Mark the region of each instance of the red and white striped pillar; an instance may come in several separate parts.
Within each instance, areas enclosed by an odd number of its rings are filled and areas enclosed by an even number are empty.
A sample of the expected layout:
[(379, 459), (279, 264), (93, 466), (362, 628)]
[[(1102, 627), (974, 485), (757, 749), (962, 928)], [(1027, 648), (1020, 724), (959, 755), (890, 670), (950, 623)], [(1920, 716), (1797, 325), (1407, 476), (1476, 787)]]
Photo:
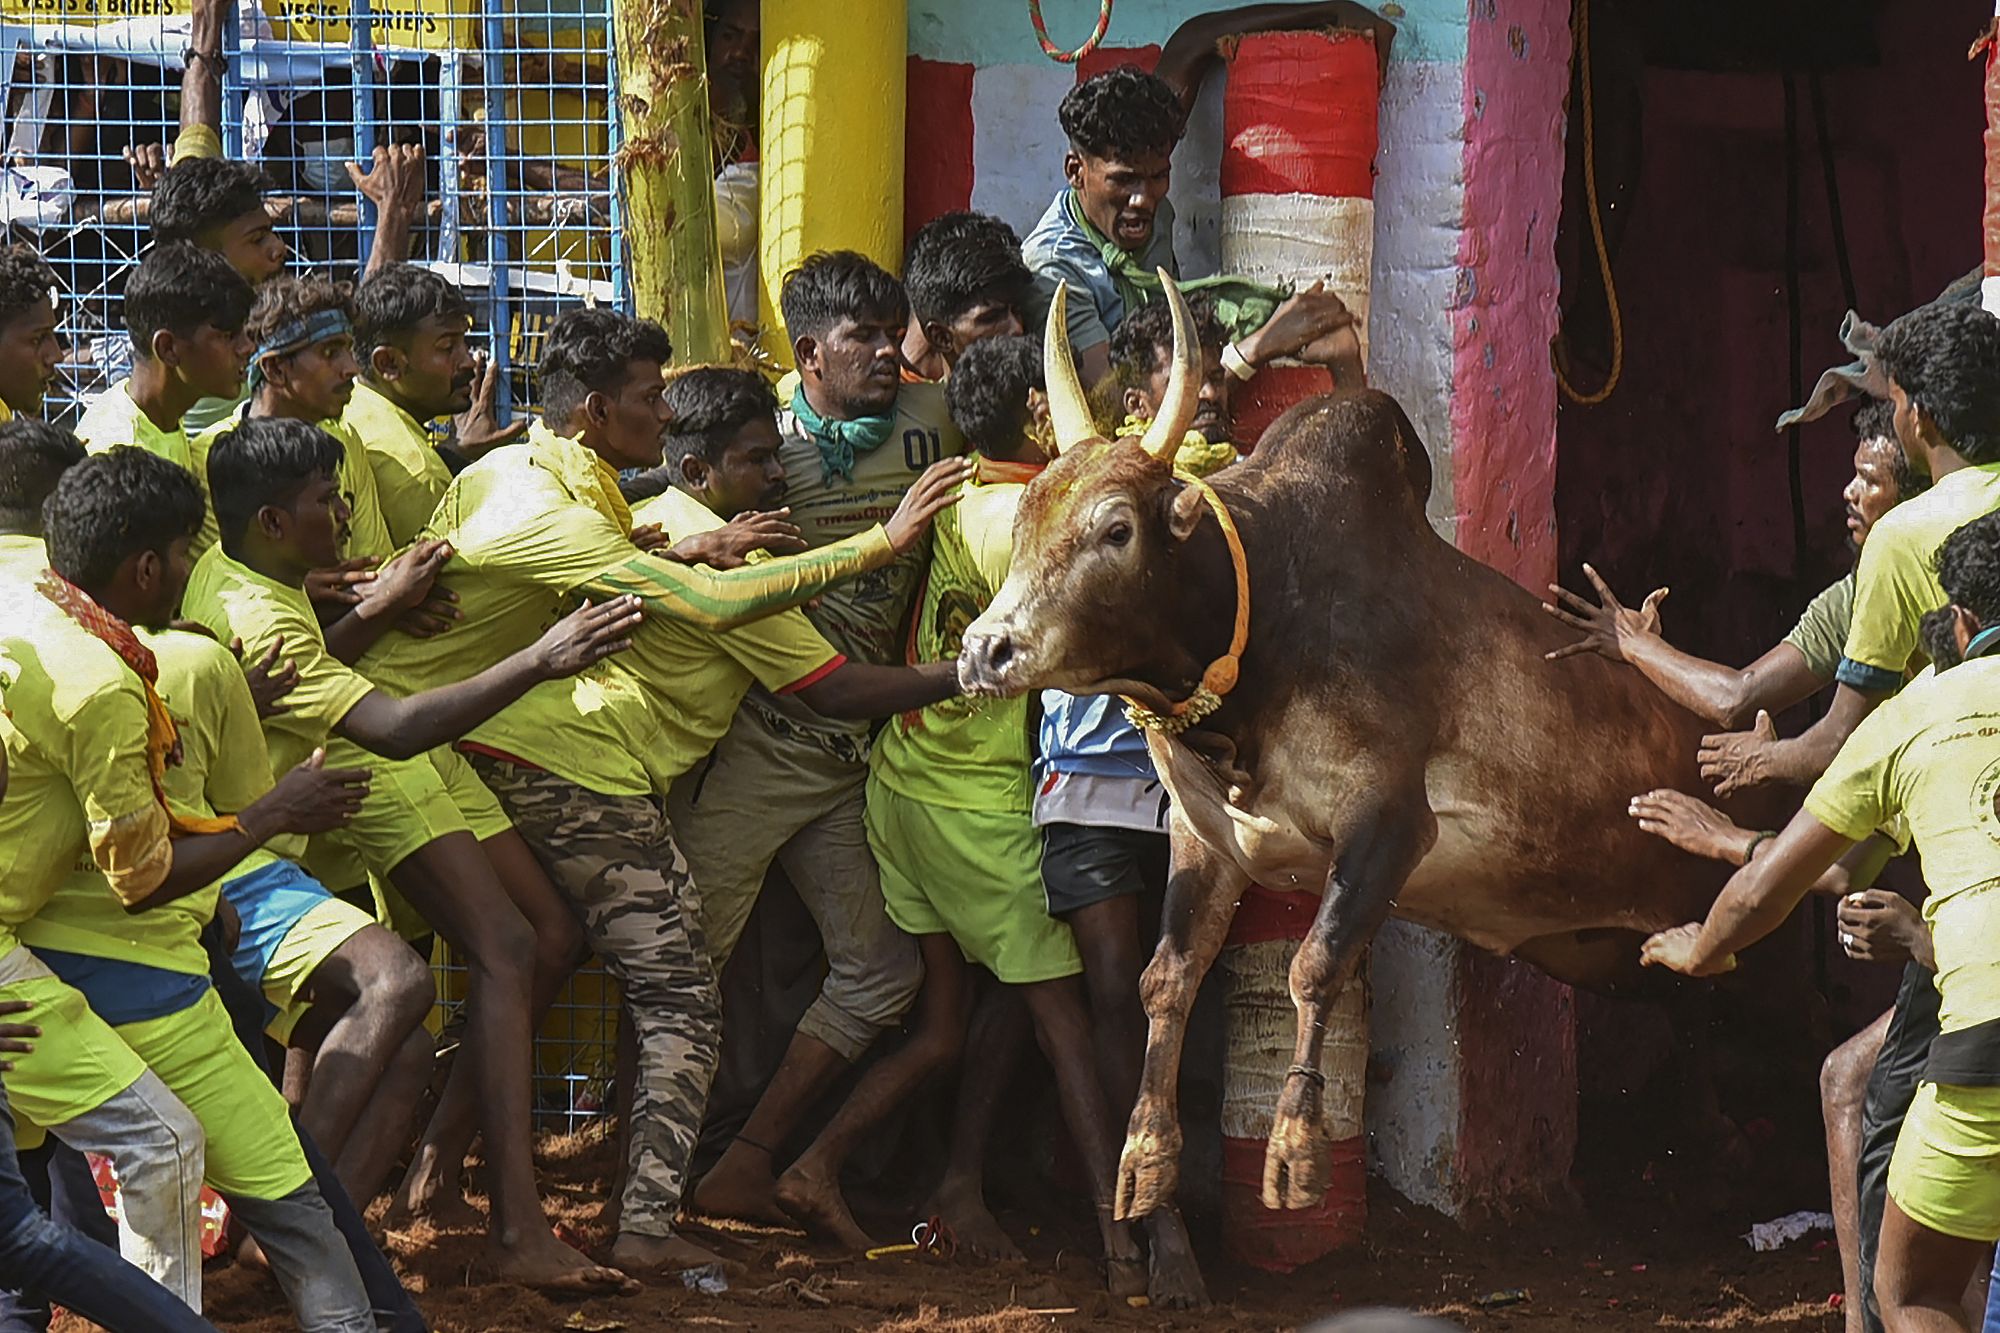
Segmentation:
[[(1372, 167), (1376, 149), (1379, 66), (1371, 35), (1351, 32), (1287, 32), (1245, 36), (1229, 50), (1223, 116), (1221, 255), (1223, 272), (1303, 286), (1324, 278), (1366, 328), (1373, 243)], [(1365, 973), (1359, 968), (1329, 1017), (1321, 1068), (1327, 1079), (1322, 1100), (1333, 1145), (1329, 1191), (1316, 1207), (1299, 1211), (1266, 1210), (1261, 1198), (1265, 1149), (1277, 1101), (1294, 1054), (1298, 1015), (1289, 991), (1289, 964), (1320, 907), (1317, 894), (1254, 888), (1246, 894), (1217, 967), (1225, 979), (1226, 1045), (1222, 1117), (1224, 1244), (1240, 1263), (1285, 1272), (1359, 1239), (1365, 1222), (1366, 1160), (1363, 1113), (1368, 1050)], [(1250, 445), (1289, 405), (1330, 388), (1324, 368), (1281, 364), (1266, 368), (1234, 395), (1236, 439)]]
[[(1323, 279), (1356, 315), (1366, 356), (1374, 220), (1373, 177), (1378, 138), (1379, 66), (1373, 35), (1361, 31), (1254, 33), (1231, 44), (1224, 96), (1224, 145), (1220, 171), (1222, 271), (1273, 283), (1289, 282), (1302, 287)], [(1249, 445), (1287, 407), (1330, 386), (1322, 368), (1281, 364), (1267, 368), (1235, 395), (1238, 442)]]
[(1366, 1213), (1366, 1157), (1363, 1115), (1367, 1060), (1367, 988), (1360, 974), (1344, 989), (1328, 1021), (1320, 1069), (1327, 1076), (1321, 1099), (1333, 1145), (1328, 1190), (1317, 1206), (1297, 1211), (1265, 1209), (1261, 1197), (1266, 1150), (1278, 1099), (1294, 1056), (1298, 1017), (1289, 992), (1289, 966), (1320, 905), (1314, 894), (1247, 889), (1215, 968), (1224, 994), (1225, 1046), (1221, 1109), (1223, 1242), (1232, 1260), (1269, 1271), (1287, 1272), (1361, 1239)]

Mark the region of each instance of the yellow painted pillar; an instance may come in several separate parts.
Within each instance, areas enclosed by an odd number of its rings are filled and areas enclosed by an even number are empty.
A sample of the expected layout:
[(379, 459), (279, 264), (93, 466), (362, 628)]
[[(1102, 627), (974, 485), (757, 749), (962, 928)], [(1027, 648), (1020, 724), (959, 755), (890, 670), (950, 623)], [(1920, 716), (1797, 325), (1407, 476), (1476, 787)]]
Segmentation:
[(621, 151), (628, 260), (636, 314), (667, 325), (678, 364), (728, 361), (730, 342), (717, 228), (701, 11), (697, 0), (614, 0), (613, 12), (624, 138)]
[(907, 55), (907, 0), (761, 0), (763, 70), (760, 133), (760, 319), (765, 349), (786, 366), (792, 360), (777, 301), (784, 275), (815, 250), (856, 249), (893, 271), (900, 269), (902, 247), (905, 78)]

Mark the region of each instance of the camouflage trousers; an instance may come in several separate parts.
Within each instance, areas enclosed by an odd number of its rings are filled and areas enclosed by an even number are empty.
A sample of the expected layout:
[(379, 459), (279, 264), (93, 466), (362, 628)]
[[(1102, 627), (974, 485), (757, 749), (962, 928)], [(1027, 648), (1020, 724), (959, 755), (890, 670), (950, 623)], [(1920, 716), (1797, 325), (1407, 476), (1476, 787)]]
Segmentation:
[(620, 986), (639, 1052), (620, 1217), (621, 1232), (654, 1237), (671, 1236), (720, 1051), (721, 995), (701, 926), (699, 896), (660, 804), (652, 798), (611, 796), (589, 791), (548, 772), (473, 753), (469, 756), (480, 777), (494, 793), (559, 890), (575, 908), (594, 952)]

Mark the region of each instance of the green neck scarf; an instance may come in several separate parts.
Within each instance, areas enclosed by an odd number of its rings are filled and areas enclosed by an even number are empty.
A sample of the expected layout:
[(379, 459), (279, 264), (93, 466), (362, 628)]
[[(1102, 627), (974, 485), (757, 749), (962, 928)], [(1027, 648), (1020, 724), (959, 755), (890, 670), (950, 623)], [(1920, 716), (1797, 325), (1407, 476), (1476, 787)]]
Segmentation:
[(791, 407), (795, 417), (818, 446), (822, 467), (822, 483), (831, 485), (836, 479), (852, 483), (856, 452), (871, 452), (886, 441), (894, 428), (894, 412), (849, 420), (834, 420), (822, 416), (811, 407), (802, 383), (794, 391)]
[[(1185, 295), (1206, 294), (1230, 341), (1236, 341), (1260, 328), (1291, 293), (1289, 287), (1272, 287), (1230, 274), (1176, 281)], [(1162, 293), (1159, 278), (1142, 260), (1099, 232), (1085, 216), (1076, 190), (1068, 191), (1065, 201), (1065, 215), (1097, 250), (1124, 303), (1127, 317)]]

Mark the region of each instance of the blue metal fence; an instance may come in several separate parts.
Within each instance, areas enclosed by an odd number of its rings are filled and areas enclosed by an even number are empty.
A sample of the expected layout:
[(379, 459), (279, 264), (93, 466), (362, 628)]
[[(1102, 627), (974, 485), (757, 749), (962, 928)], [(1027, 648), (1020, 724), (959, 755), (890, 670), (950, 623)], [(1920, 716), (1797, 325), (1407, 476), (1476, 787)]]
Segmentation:
[[(413, 240), (411, 259), (434, 266), (465, 289), (504, 377), (509, 403), (532, 404), (530, 378), (540, 333), (559, 311), (579, 301), (626, 305), (615, 174), (618, 131), (607, 23), (602, 13), (555, 0), (359, 0), (347, 6), (308, 0), (266, 0), (233, 10), (225, 41), (223, 136), (227, 154), (260, 164), (271, 185), (270, 206), (299, 268), (354, 280), (368, 259), (374, 215), (348, 173), (382, 143), (420, 143), (428, 158), (427, 209)], [(173, 142), (189, 0), (0, 0), (0, 62), (6, 167), (0, 182), (0, 220), (47, 255), (67, 287), (68, 384), (49, 404), (57, 417), (110, 385), (126, 368), (118, 295), (147, 242), (143, 180), (128, 156)]]
[[(433, 267), (463, 288), (475, 308), (476, 335), (503, 369), (503, 410), (533, 410), (532, 368), (547, 324), (580, 300), (628, 308), (616, 183), (615, 75), (604, 13), (560, 0), (253, 0), (232, 11), (225, 30), (222, 135), (227, 155), (260, 164), (270, 184), (269, 206), (294, 254), (291, 268), (356, 281), (369, 257), (374, 214), (349, 174), (349, 163), (365, 167), (378, 144), (421, 144), (427, 157), (426, 209), (412, 237), (410, 259)], [(47, 257), (64, 285), (65, 380), (46, 403), (50, 419), (67, 420), (130, 370), (120, 299), (127, 276), (147, 247), (145, 175), (132, 159), (169, 146), (176, 136), (190, 0), (0, 0), (0, 141), (5, 143), (0, 222)], [(571, 1127), (605, 1103), (616, 991), (595, 967), (565, 990), (538, 1043), (539, 1106), (545, 1126)], [(450, 1024), (463, 989), (463, 973), (440, 945), (441, 1023)]]

